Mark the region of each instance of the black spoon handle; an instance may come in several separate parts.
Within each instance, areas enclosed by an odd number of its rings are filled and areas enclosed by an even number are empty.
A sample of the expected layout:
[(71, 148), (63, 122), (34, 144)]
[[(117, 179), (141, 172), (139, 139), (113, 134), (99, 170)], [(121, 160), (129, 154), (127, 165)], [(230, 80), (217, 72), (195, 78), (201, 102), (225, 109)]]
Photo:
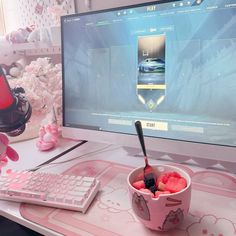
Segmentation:
[(144, 140), (142, 126), (140, 121), (136, 121), (135, 124), (136, 129), (137, 133), (142, 149), (143, 153), (146, 158), (147, 154), (146, 156), (146, 150)]

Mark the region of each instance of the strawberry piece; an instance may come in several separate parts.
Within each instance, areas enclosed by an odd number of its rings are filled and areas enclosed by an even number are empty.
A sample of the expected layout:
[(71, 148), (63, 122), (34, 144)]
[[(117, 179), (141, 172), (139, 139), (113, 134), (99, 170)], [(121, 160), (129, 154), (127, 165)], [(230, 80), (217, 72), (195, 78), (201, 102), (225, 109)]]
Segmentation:
[(155, 194), (154, 198), (157, 198), (161, 195), (166, 194), (170, 194), (170, 191), (156, 191)]
[(138, 190), (140, 189), (144, 189), (145, 188), (145, 184), (143, 180), (139, 180), (141, 181), (137, 181), (132, 184), (132, 186)]
[(171, 176), (170, 178), (169, 176), (167, 183), (165, 185), (165, 189), (166, 191), (170, 191), (172, 193), (178, 192), (185, 188), (187, 185), (187, 181), (183, 178), (182, 177), (180, 178)]
[(152, 196), (150, 197), (154, 197), (154, 195), (150, 190), (146, 188), (143, 188), (139, 190), (142, 192), (148, 193)]
[(171, 172), (170, 174), (170, 178), (171, 177), (181, 178), (181, 175), (177, 172), (173, 171), (175, 172)]
[(165, 187), (166, 188), (164, 183), (160, 182), (159, 183), (157, 187), (157, 189), (162, 190), (160, 191), (165, 191)]
[(179, 173), (175, 172), (167, 172), (162, 174), (158, 177), (157, 182), (157, 186), (159, 183), (160, 182), (161, 182), (165, 184), (166, 184), (169, 178), (172, 177), (181, 178), (181, 175)]
[(157, 185), (157, 187), (160, 182), (164, 184), (166, 184), (166, 183), (168, 179), (168, 173), (164, 173), (162, 174), (158, 177), (157, 182), (156, 180)]

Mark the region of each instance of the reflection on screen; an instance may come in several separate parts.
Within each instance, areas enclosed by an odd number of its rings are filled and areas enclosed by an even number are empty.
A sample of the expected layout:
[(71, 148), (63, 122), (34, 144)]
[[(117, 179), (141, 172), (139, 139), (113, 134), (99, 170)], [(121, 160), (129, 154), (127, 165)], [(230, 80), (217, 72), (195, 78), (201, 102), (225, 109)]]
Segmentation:
[(62, 18), (63, 60), (64, 94), (64, 125), (70, 127), (91, 128), (89, 129), (135, 134), (134, 121), (141, 120), (146, 135), (189, 141), (236, 146), (236, 69), (235, 65), (236, 51), (236, 0), (210, 0), (198, 1), (180, 1), (123, 8), (106, 11), (88, 13), (79, 15), (66, 16)]

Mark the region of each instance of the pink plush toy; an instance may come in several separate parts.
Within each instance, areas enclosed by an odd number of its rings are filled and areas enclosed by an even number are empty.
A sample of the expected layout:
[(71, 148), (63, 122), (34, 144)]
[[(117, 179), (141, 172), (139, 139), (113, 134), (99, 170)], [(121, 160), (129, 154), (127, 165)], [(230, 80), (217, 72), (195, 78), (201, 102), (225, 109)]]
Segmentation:
[(40, 151), (46, 151), (51, 149), (55, 147), (56, 146), (59, 134), (60, 134), (58, 125), (56, 123), (52, 123), (41, 127), (39, 131), (39, 138), (36, 143), (36, 145)]
[(9, 33), (5, 36), (7, 41), (13, 44), (20, 43), (26, 43), (27, 41), (27, 39), (29, 35), (32, 31), (32, 28), (31, 27), (28, 27), (24, 28), (20, 28), (15, 31), (13, 31)]
[(8, 162), (8, 158), (13, 161), (18, 161), (19, 157), (18, 153), (12, 148), (9, 145), (9, 141), (8, 137), (4, 134), (0, 133), (0, 171), (1, 173), (1, 169), (6, 166)]

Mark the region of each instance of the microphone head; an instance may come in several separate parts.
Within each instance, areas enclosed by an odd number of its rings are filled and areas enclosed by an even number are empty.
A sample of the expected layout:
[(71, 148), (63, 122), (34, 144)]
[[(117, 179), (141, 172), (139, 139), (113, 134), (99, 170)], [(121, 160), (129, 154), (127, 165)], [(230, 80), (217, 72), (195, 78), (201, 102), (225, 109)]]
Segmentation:
[(8, 108), (13, 105), (14, 101), (14, 98), (11, 90), (5, 75), (0, 65), (0, 111)]
[(13, 93), (15, 98), (15, 102), (13, 106), (12, 106), (6, 110), (0, 111), (0, 132), (2, 132), (6, 133), (10, 136), (17, 136), (23, 133), (25, 129), (25, 125), (30, 118), (32, 113), (32, 109), (30, 104), (26, 98), (20, 93)]
[(25, 125), (28, 120), (30, 119), (32, 112), (32, 108), (30, 104), (23, 94), (25, 93), (24, 89), (20, 87), (19, 88), (15, 88), (11, 90), (5, 75), (0, 66), (0, 84), (1, 82), (0, 91), (0, 132), (7, 133), (7, 135), (12, 136), (17, 136), (23, 133), (25, 129), (26, 125)]

